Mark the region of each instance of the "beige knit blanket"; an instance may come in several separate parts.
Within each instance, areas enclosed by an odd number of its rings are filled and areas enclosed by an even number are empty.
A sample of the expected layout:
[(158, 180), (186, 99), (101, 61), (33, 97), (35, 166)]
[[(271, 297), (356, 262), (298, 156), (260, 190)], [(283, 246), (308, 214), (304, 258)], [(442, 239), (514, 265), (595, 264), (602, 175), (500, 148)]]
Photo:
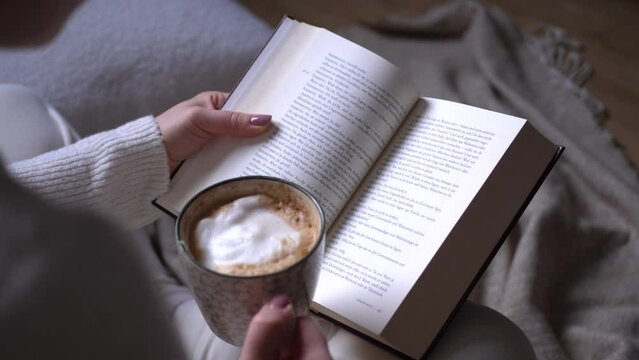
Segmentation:
[(472, 299), (499, 310), (518, 324), (530, 339), (539, 359), (639, 359), (639, 184), (637, 172), (628, 162), (610, 134), (597, 123), (597, 116), (603, 107), (581, 87), (591, 71), (576, 50), (575, 43), (557, 28), (546, 28), (545, 37), (535, 38), (522, 32), (499, 10), (487, 8), (476, 2), (455, 2), (432, 10), (418, 18), (393, 18), (371, 27), (361, 26), (345, 29), (342, 34), (380, 54), (408, 72), (421, 90), (421, 95), (453, 100), (526, 118), (554, 142), (568, 147), (562, 158), (533, 200), (471, 295)]

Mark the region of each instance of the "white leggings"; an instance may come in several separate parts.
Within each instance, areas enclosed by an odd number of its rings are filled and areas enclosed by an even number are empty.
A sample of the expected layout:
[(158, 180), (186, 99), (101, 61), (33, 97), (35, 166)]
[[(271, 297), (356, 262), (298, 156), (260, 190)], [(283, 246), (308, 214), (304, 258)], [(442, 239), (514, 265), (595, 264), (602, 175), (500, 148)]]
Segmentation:
[[(189, 359), (237, 359), (239, 349), (225, 343), (214, 336), (207, 326), (189, 290), (179, 279), (180, 271), (176, 264), (173, 234), (173, 220), (166, 218), (158, 220), (153, 229), (140, 230), (137, 235), (143, 237), (149, 265), (153, 270), (155, 280), (168, 307), (184, 348)], [(25, 159), (69, 144), (79, 138), (72, 128), (54, 109), (28, 89), (14, 85), (0, 85), (0, 152), (6, 163)], [(527, 338), (517, 326), (503, 315), (487, 307), (467, 301), (462, 306), (430, 353), (428, 359), (524, 359), (535, 359), (535, 354)], [(396, 359), (393, 355), (348, 332), (322, 320), (317, 320), (327, 336), (331, 355), (336, 359)]]

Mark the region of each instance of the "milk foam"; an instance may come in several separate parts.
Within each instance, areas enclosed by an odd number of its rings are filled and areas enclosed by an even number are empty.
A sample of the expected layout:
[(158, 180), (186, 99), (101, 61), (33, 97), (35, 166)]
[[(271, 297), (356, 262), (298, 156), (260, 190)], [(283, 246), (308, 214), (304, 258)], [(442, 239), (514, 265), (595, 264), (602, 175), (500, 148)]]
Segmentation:
[(262, 206), (259, 201), (261, 194), (237, 199), (210, 217), (202, 219), (196, 227), (196, 241), (201, 253), (200, 260), (203, 265), (211, 269), (238, 264), (258, 264), (276, 260), (287, 256), (295, 252), (300, 241), (300, 233), (274, 212), (270, 211)]

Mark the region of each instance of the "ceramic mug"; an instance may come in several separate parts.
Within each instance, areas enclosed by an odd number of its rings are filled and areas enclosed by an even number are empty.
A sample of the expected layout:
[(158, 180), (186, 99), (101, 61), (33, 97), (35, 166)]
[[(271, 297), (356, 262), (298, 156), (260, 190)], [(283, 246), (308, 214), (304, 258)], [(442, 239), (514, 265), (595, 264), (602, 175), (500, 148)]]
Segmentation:
[[(319, 275), (324, 250), (326, 233), (324, 215), (318, 201), (305, 189), (291, 182), (281, 179), (262, 176), (249, 176), (231, 179), (215, 184), (201, 191), (190, 200), (179, 215), (176, 224), (176, 235), (178, 251), (181, 264), (187, 273), (189, 284), (193, 292), (197, 303), (210, 329), (221, 339), (236, 346), (241, 346), (252, 317), (259, 311), (262, 306), (275, 296), (281, 294), (288, 295), (296, 315), (307, 315)], [(274, 193), (282, 193), (282, 190), (300, 200), (305, 206), (318, 229), (318, 237), (310, 251), (302, 258), (287, 268), (276, 272), (253, 276), (237, 276), (220, 273), (204, 267), (192, 253), (189, 237), (197, 222), (215, 207), (242, 197), (259, 194), (270, 195)]]

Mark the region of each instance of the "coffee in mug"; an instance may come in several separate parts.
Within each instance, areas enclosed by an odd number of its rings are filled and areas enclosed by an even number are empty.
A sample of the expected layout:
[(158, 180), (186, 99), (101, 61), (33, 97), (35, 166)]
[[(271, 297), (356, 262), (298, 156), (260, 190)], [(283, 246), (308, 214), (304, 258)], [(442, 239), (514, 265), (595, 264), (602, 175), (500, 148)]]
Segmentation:
[(318, 239), (319, 226), (317, 219), (313, 218), (311, 209), (290, 193), (291, 189), (285, 187), (280, 189), (270, 189), (279, 193), (248, 195), (214, 207), (208, 215), (198, 221), (189, 238), (189, 249), (200, 264), (214, 271), (230, 275), (243, 276), (264, 275), (285, 269), (304, 258), (311, 250)]

